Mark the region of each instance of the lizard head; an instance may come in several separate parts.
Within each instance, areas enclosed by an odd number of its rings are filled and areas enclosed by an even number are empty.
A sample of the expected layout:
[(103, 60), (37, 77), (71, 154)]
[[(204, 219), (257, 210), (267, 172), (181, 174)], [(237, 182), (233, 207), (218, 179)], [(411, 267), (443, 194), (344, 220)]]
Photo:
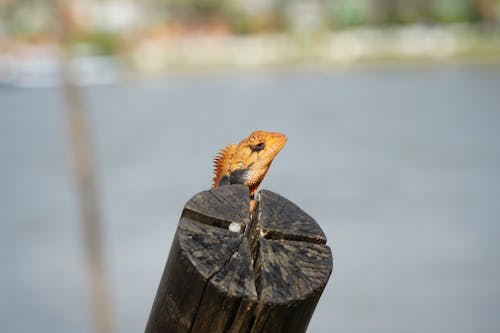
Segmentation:
[(268, 168), (275, 157), (284, 146), (286, 143), (287, 139), (285, 135), (277, 132), (268, 132), (259, 130), (253, 132), (245, 139), (240, 142), (237, 146), (231, 162), (231, 170), (246, 169), (252, 169), (257, 172), (257, 170), (264, 167)]
[(286, 143), (287, 139), (285, 135), (277, 132), (269, 132), (257, 130), (253, 132), (246, 138), (237, 145), (230, 145), (223, 149), (215, 160), (216, 168), (216, 176), (214, 179), (214, 186), (226, 184), (244, 184), (248, 186), (252, 197), (257, 188), (267, 172), (273, 160)]

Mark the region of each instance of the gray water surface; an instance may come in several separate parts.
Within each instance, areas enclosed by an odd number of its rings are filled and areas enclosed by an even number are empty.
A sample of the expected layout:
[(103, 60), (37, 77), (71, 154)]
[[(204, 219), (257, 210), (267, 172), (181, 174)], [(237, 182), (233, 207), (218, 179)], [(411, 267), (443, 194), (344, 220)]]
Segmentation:
[[(367, 69), (342, 72), (246, 73), (139, 81), (85, 89), (89, 109), (105, 235), (105, 245), (115, 316), (120, 332), (143, 332), (183, 204), (194, 194), (211, 186), (213, 154), (227, 143), (237, 142), (256, 129), (286, 132), (289, 139), (261, 186), (286, 196), (316, 218), (324, 230), (334, 254), (334, 272), (311, 321), (309, 332), (397, 332), (500, 332), (500, 68)], [(90, 332), (85, 263), (74, 181), (71, 170), (60, 92), (56, 88), (23, 90), (0, 88), (0, 332)]]

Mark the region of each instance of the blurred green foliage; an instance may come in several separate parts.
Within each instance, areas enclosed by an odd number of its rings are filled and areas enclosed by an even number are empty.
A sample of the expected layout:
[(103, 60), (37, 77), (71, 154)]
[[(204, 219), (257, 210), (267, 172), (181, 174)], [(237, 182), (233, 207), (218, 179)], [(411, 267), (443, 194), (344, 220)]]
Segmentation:
[(461, 0), (462, 1), (452, 0), (443, 0), (441, 1), (437, 1), (433, 3), (432, 11), (434, 19), (441, 22), (448, 23), (454, 22), (475, 21), (479, 18), (475, 9), (473, 2)]
[[(120, 44), (120, 35), (115, 33), (99, 30), (78, 33), (70, 37), (69, 43), (70, 49), (76, 49), (77, 53), (85, 53), (97, 55), (110, 55), (114, 54), (118, 51)], [(83, 47), (86, 50), (82, 50)]]
[[(213, 27), (229, 33), (242, 34), (285, 32), (292, 33), (306, 31), (324, 31), (342, 29), (347, 27), (366, 25), (372, 26), (421, 23), (428, 24), (444, 24), (460, 22), (479, 23), (487, 23), (498, 27), (500, 23), (500, 0), (258, 0), (146, 0), (139, 2), (133, 2), (135, 21), (128, 24), (125, 19), (120, 29), (106, 27), (106, 15), (111, 15), (102, 11), (106, 4), (114, 3), (114, 18), (121, 15), (116, 12), (121, 8), (120, 0), (80, 0), (74, 2), (68, 1), (64, 3), (69, 6), (74, 5), (73, 14), (78, 17), (72, 42), (76, 44), (89, 44), (95, 54), (113, 54), (120, 45), (120, 36), (156, 25), (167, 25), (186, 26), (188, 31), (192, 28), (206, 28), (205, 31), (214, 31)], [(0, 35), (19, 37), (40, 34), (48, 36), (56, 34), (60, 13), (57, 1), (29, 0), (0, 0)], [(124, 6), (131, 3), (123, 1)]]

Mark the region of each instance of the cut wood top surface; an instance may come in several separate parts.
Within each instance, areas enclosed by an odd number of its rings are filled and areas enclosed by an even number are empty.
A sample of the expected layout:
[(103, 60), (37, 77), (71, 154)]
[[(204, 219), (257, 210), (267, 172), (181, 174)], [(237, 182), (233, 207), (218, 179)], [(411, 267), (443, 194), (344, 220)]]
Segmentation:
[[(256, 206), (250, 217), (249, 207), (250, 201), (247, 187), (242, 185), (232, 185), (215, 188), (195, 195), (185, 206), (179, 225), (178, 233), (181, 248), (195, 269), (211, 284), (220, 290), (232, 295), (269, 304), (292, 303), (322, 291), (327, 282), (332, 270), (332, 257), (330, 249), (326, 244), (326, 238), (316, 221), (289, 200), (271, 191), (263, 190), (256, 196)], [(234, 232), (227, 229), (231, 223), (242, 225), (241, 232)]]

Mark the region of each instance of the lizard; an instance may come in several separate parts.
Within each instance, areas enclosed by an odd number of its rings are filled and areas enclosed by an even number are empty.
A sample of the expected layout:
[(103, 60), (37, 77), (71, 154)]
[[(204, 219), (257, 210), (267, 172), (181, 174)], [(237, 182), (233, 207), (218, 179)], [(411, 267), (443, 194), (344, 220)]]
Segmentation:
[(282, 133), (257, 130), (252, 133), (238, 144), (229, 144), (218, 152), (214, 159), (214, 170), (215, 176), (213, 180), (213, 187), (234, 184), (245, 184), (249, 189), (249, 194), (252, 201), (257, 188), (265, 176), (273, 160), (286, 143), (287, 137)]

